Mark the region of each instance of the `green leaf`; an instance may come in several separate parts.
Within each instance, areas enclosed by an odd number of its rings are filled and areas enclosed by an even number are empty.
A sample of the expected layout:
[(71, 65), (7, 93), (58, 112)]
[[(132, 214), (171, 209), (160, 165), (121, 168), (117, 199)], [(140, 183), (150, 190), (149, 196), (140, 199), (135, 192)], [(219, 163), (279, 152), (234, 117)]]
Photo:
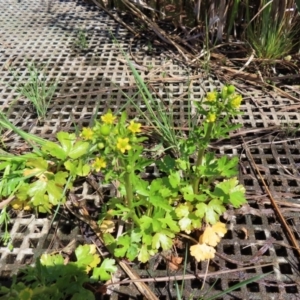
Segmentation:
[(207, 223), (214, 224), (218, 221), (221, 214), (226, 211), (225, 207), (223, 206), (223, 202), (217, 199), (213, 199), (208, 203), (207, 208), (205, 215), (205, 219)]
[(180, 190), (183, 194), (183, 198), (188, 201), (193, 201), (195, 197), (192, 185), (188, 184), (190, 185), (187, 185), (181, 188)]
[(155, 249), (159, 249), (160, 247), (164, 250), (170, 250), (173, 244), (172, 237), (173, 239), (175, 235), (171, 232), (167, 230), (162, 229), (159, 233), (157, 233), (153, 236), (152, 247)]
[(146, 229), (151, 228), (153, 219), (145, 215), (143, 215), (140, 219), (140, 228), (145, 231)]
[(67, 153), (57, 144), (53, 142), (49, 141), (48, 140), (42, 148), (42, 152), (43, 151), (47, 153), (48, 153), (54, 157), (55, 157), (61, 160), (65, 160), (67, 157)]
[(75, 176), (77, 172), (77, 168), (76, 161), (67, 160), (64, 164), (65, 168), (71, 173), (69, 174)]
[(65, 153), (69, 153), (76, 138), (75, 134), (70, 134), (66, 132), (58, 132), (56, 136), (60, 143), (62, 148), (63, 149)]
[(161, 222), (163, 228), (166, 228), (167, 225), (172, 231), (176, 233), (180, 231), (180, 230), (179, 226), (178, 226), (176, 221), (174, 220), (175, 216), (174, 215), (173, 219), (170, 213), (166, 213), (165, 218), (161, 218), (157, 219)]
[(238, 157), (228, 158), (227, 156), (223, 156), (219, 159), (218, 160), (218, 169), (220, 173), (220, 175), (229, 178), (227, 177), (231, 177), (237, 174), (237, 165), (239, 160)]
[(58, 186), (57, 186), (55, 182), (51, 180), (52, 181), (48, 181), (47, 185), (47, 189), (46, 189), (48, 194), (49, 200), (49, 202), (53, 204), (53, 205), (57, 205), (59, 202), (63, 197), (63, 188)]
[(64, 259), (62, 255), (60, 254), (54, 254), (56, 255), (48, 254), (43, 254), (40, 258), (40, 263), (44, 266), (49, 266), (64, 265)]
[(178, 223), (179, 225), (181, 230), (184, 231), (189, 234), (191, 232), (192, 228), (192, 220), (188, 217), (184, 217), (180, 219)]
[(115, 264), (115, 260), (106, 258), (102, 263), (101, 266), (93, 269), (93, 273), (91, 277), (91, 279), (98, 281), (98, 280), (102, 281), (106, 281), (110, 279), (111, 279), (111, 274), (116, 272), (117, 270), (117, 268)]
[(193, 207), (189, 202), (187, 202), (183, 204), (180, 204), (176, 207), (175, 212), (178, 218), (187, 217), (191, 211), (192, 211)]
[(212, 194), (217, 197), (223, 200), (224, 203), (228, 203), (228, 202), (232, 203), (233, 206), (237, 208), (238, 207), (244, 203), (246, 203), (245, 194), (245, 188), (241, 185), (238, 184), (239, 182), (236, 177), (229, 179), (217, 184), (213, 193)]
[(94, 296), (93, 292), (90, 291), (86, 289), (81, 289), (81, 291), (77, 293), (73, 294), (71, 300), (83, 300), (81, 299), (88, 300), (95, 300), (95, 296)]
[(139, 243), (141, 241), (142, 235), (141, 230), (137, 228), (135, 228), (135, 229), (131, 231), (131, 236), (130, 234), (131, 242), (134, 243)]
[(176, 162), (177, 167), (181, 170), (186, 171), (187, 171), (187, 168), (188, 170), (190, 164), (189, 163), (188, 161), (181, 159), (177, 159)]
[(69, 157), (73, 159), (76, 159), (86, 154), (87, 154), (89, 147), (89, 142), (79, 141), (75, 143), (72, 148), (68, 154)]
[(201, 219), (202, 219), (207, 211), (207, 205), (204, 203), (198, 203), (197, 205), (196, 203), (196, 208), (195, 215)]
[(42, 158), (41, 157), (37, 157), (39, 158), (29, 159), (28, 159), (27, 163), (26, 161), (26, 166), (34, 168), (36, 168), (42, 171), (46, 171), (48, 168), (48, 162)]
[(176, 163), (175, 159), (172, 158), (168, 155), (165, 155), (161, 161), (157, 161), (156, 163), (159, 168), (159, 170), (168, 174), (170, 174), (170, 171), (174, 170), (175, 166), (176, 168)]
[(30, 184), (30, 187), (28, 189), (28, 195), (32, 197), (33, 197), (37, 194), (40, 193), (44, 194), (46, 191), (47, 186), (47, 182), (46, 181), (38, 180)]
[(168, 211), (168, 212), (172, 210), (172, 206), (168, 203), (167, 199), (159, 195), (150, 195), (149, 198), (149, 202), (154, 206), (158, 208), (162, 208), (163, 210)]
[(67, 181), (66, 178), (68, 177), (68, 173), (67, 172), (59, 171), (55, 174), (54, 178), (55, 182), (55, 183), (61, 186), (65, 185)]
[(127, 251), (130, 246), (131, 242), (131, 240), (129, 236), (127, 235), (122, 235), (124, 236), (120, 236), (117, 241), (118, 248), (115, 249), (114, 253), (116, 257), (125, 257)]
[(131, 243), (130, 246), (127, 251), (126, 256), (130, 261), (132, 261), (138, 256), (139, 248), (137, 244)]
[(138, 255), (138, 260), (142, 262), (142, 263), (146, 263), (150, 258), (150, 254), (146, 245), (142, 245), (142, 246)]
[(96, 249), (94, 245), (81, 245), (77, 247), (75, 251), (76, 259), (77, 257), (76, 265), (80, 267), (84, 267), (87, 271), (92, 268), (96, 267), (100, 262), (100, 258), (98, 254), (96, 253)]
[(170, 172), (172, 173), (168, 176), (169, 180), (170, 183), (173, 188), (175, 188), (179, 186), (181, 180), (179, 172)]

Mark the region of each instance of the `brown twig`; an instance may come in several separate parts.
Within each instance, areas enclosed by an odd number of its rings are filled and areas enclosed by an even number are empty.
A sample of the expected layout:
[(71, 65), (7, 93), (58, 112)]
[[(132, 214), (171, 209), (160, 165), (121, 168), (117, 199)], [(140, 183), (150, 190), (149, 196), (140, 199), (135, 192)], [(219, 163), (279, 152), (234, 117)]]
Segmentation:
[(228, 274), (245, 271), (252, 269), (254, 269), (260, 267), (260, 268), (273, 265), (273, 263), (268, 263), (270, 264), (267, 264), (252, 266), (234, 269), (235, 270), (230, 270), (211, 272), (207, 274), (200, 273), (196, 274), (185, 274), (170, 276), (151, 278), (146, 278), (134, 280), (130, 280), (126, 279), (118, 282), (116, 283), (110, 283), (105, 286), (109, 286), (119, 284), (125, 284), (137, 282), (163, 282), (168, 281), (185, 280), (189, 280), (197, 278), (203, 278), (208, 277), (219, 276), (224, 274)]

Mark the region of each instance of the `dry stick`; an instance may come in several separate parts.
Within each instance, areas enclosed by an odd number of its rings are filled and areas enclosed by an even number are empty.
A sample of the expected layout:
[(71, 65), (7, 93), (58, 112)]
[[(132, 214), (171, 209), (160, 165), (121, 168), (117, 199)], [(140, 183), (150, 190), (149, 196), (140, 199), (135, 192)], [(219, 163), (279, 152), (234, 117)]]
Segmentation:
[(289, 238), (292, 244), (295, 248), (299, 255), (300, 255), (300, 249), (296, 239), (295, 238), (291, 230), (285, 220), (280, 210), (278, 205), (274, 199), (271, 192), (266, 184), (264, 179), (259, 170), (248, 147), (245, 142), (243, 143), (247, 156), (250, 158), (251, 162), (255, 168), (256, 171), (262, 181), (263, 184), (268, 194), (272, 205), (277, 215), (283, 226), (286, 230)]
[(110, 283), (105, 286), (108, 286), (120, 284), (125, 284), (139, 282), (161, 282), (170, 281), (185, 280), (189, 280), (197, 278), (202, 278), (216, 276), (238, 272), (240, 272), (260, 267), (264, 267), (273, 265), (273, 263), (269, 263), (269, 264), (258, 265), (254, 266), (239, 268), (232, 270), (220, 271), (212, 272), (208, 274), (204, 274), (200, 273), (196, 274), (190, 274), (178, 275), (161, 277), (151, 278), (146, 278), (135, 280), (127, 280), (120, 281), (116, 283)]
[(16, 198), (15, 197), (14, 195), (12, 196), (10, 196), (10, 197), (6, 199), (1, 201), (0, 204), (0, 209), (2, 209), (6, 206), (12, 201)]
[[(163, 41), (171, 45), (177, 49), (177, 50), (182, 56), (185, 60), (185, 61), (189, 61), (189, 60), (187, 56), (191, 55), (182, 47), (171, 39), (164, 30), (160, 29), (158, 25), (154, 22), (153, 22), (144, 14), (138, 9), (137, 9), (135, 5), (131, 3), (127, 0), (122, 0), (122, 1), (131, 11), (134, 15), (145, 23), (150, 29), (154, 31), (157, 36)], [(190, 46), (185, 41), (178, 37), (176, 39), (181, 43), (187, 45), (185, 46)], [(192, 48), (191, 51), (193, 50)]]
[(92, 0), (93, 3), (101, 9), (103, 10), (116, 21), (122, 25), (128, 30), (135, 35), (137, 35), (136, 31), (133, 29), (128, 25), (120, 19), (120, 18), (113, 14), (102, 5), (95, 0)]

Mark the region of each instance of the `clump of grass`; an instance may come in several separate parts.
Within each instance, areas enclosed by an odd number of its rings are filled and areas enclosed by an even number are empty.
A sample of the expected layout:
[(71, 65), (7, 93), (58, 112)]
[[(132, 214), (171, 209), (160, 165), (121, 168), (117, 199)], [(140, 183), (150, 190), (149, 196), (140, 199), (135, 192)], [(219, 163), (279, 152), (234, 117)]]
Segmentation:
[(27, 67), (29, 74), (29, 78), (27, 82), (23, 84), (22, 83), (18, 89), (19, 93), (30, 101), (36, 112), (39, 120), (45, 119), (57, 86), (57, 82), (48, 82), (46, 77), (40, 69), (34, 64), (30, 64), (28, 63)]
[(246, 38), (251, 48), (255, 51), (256, 57), (264, 59), (280, 59), (291, 53), (295, 45), (295, 37), (297, 32), (294, 15), (295, 13), (290, 9), (291, 5), (290, 1), (281, 1), (280, 4), (270, 1), (263, 0), (258, 8), (258, 12), (253, 16), (253, 8), (249, 0), (247, 0), (246, 18), (247, 22), (246, 33)]
[(86, 50), (88, 48), (87, 35), (85, 31), (86, 30), (80, 29), (78, 32), (76, 39), (74, 43), (74, 46), (80, 50)]

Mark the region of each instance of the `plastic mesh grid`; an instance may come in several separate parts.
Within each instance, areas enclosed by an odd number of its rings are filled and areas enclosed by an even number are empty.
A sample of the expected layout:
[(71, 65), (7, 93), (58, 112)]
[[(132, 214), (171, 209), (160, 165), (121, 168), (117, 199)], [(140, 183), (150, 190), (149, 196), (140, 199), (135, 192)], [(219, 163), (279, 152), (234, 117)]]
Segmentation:
[[(117, 110), (128, 102), (122, 91), (126, 91), (130, 95), (134, 95), (135, 90), (129, 88), (134, 82), (119, 47), (114, 42), (110, 34), (114, 33), (124, 52), (129, 50), (129, 41), (133, 38), (110, 17), (96, 8), (79, 1), (51, 1), (47, 2), (31, 1), (10, 2), (0, 0), (0, 78), (0, 104), (2, 109), (15, 124), (35, 134), (50, 138), (59, 130), (73, 130), (77, 126), (88, 125), (93, 115), (109, 108)], [(241, 155), (241, 172), (240, 179), (249, 192), (260, 192), (259, 201), (250, 202), (251, 207), (262, 213), (258, 216), (248, 215), (239, 215), (229, 223), (229, 231), (218, 247), (218, 251), (235, 260), (242, 261), (249, 261), (271, 236), (280, 243), (289, 244), (281, 227), (273, 213), (262, 188), (244, 153), (240, 153), (234, 141), (220, 151), (230, 155)], [(299, 279), (299, 263), (296, 252), (275, 242), (257, 263), (258, 269), (206, 279), (204, 291), (216, 281), (214, 288), (217, 292), (223, 290), (246, 278), (274, 270), (274, 274), (261, 281), (249, 285), (221, 299), (272, 299), (283, 296), (287, 299), (297, 299), (300, 287), (292, 283)], [(188, 114), (188, 99), (200, 99), (204, 92), (223, 86), (217, 80), (201, 78), (189, 81), (190, 71), (172, 62), (165, 53), (146, 55), (147, 41), (139, 41), (132, 50), (135, 61), (142, 76), (153, 81), (153, 85), (166, 106), (172, 105), (174, 117), (183, 124)], [(281, 144), (276, 135), (266, 135), (249, 146), (256, 163), (263, 172), (265, 178), (278, 200), (283, 199), (299, 203), (299, 171), (300, 149), (298, 139)], [(1, 244), (0, 251), (1, 277), (8, 276), (18, 268), (47, 250), (54, 235), (48, 219), (20, 218), (15, 220), (11, 227), (14, 249), (11, 253)], [(247, 129), (280, 126), (299, 125), (299, 114), (294, 111), (283, 111), (294, 102), (275, 94), (271, 96), (258, 91), (249, 89), (242, 108), (245, 114), (236, 119)], [(17, 96), (17, 81), (24, 82), (28, 81), (27, 61), (31, 61), (43, 68), (49, 82), (59, 79), (54, 102), (51, 106), (44, 122), (38, 123), (27, 99)], [(162, 299), (176, 299), (174, 284), (164, 283), (148, 283)], [(55, 233), (55, 249), (64, 246), (73, 238), (83, 241), (77, 228), (66, 235), (61, 232)], [(185, 282), (185, 298), (194, 295), (195, 299), (201, 295), (200, 289), (203, 281), (196, 279)], [(299, 241), (299, 216), (289, 210), (283, 210)], [(154, 276), (166, 276), (166, 264), (161, 262), (156, 271), (140, 266), (139, 271), (143, 276), (148, 276), (149, 269)], [(209, 267), (210, 271), (236, 268), (238, 266), (217, 258)], [(81, 29), (87, 36), (88, 50), (80, 51), (74, 46)], [(140, 295), (129, 285), (112, 295), (111, 299), (130, 299), (120, 293), (132, 295)], [(187, 268), (192, 272), (199, 271), (205, 273), (206, 263), (197, 264), (191, 263)], [(261, 268), (259, 264), (272, 262), (275, 266)], [(249, 238), (245, 240), (244, 229), (248, 231)], [(130, 106), (129, 111), (135, 115), (135, 109)], [(173, 78), (164, 84), (164, 77)], [(13, 71), (6, 68), (10, 63)], [(19, 145), (16, 139), (13, 144)], [(167, 296), (169, 291), (172, 296)]]

